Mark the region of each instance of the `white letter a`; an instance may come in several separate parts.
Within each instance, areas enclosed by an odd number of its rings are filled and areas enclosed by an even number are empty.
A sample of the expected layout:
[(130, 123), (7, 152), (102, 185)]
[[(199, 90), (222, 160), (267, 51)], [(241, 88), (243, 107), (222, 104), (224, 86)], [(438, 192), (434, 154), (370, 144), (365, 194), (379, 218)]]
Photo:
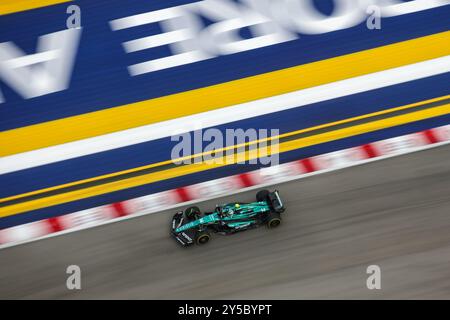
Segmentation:
[[(8, 42), (0, 43), (0, 79), (2, 80), (24, 98), (28, 99), (67, 89), (69, 84), (71, 74), (75, 55), (78, 45), (81, 29), (69, 29), (41, 36), (39, 39), (36, 53), (27, 55), (12, 42)], [(1, 92), (0, 94), (0, 103), (3, 102)]]

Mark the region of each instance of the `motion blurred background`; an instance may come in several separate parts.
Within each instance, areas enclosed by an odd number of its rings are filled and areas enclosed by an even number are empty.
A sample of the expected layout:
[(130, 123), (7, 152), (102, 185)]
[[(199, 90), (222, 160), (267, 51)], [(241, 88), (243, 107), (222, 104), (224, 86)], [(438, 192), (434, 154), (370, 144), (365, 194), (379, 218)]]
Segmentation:
[[(279, 0), (129, 1), (3, 0), (0, 9), (0, 298), (13, 298), (229, 298), (265, 299), (318, 298), (450, 298), (450, 234), (449, 162), (450, 120), (450, 1), (446, 0)], [(167, 233), (171, 213), (191, 202), (206, 210), (226, 201), (253, 201), (256, 188), (279, 188), (288, 209), (281, 227), (271, 232), (261, 229), (215, 240), (204, 247), (181, 250)], [(224, 135), (229, 130), (279, 130), (277, 157), (281, 165), (269, 168), (267, 163), (173, 164), (173, 151), (179, 142), (173, 136), (186, 133), (193, 139), (210, 128)], [(73, 264), (81, 266), (84, 288), (72, 291), (66, 288), (66, 267)], [(382, 271), (382, 290), (369, 290), (366, 285), (368, 265), (379, 265)], [(212, 140), (207, 140), (190, 150), (190, 154), (201, 154)], [(225, 141), (222, 147), (234, 147), (239, 141)], [(247, 137), (247, 146), (261, 137)]]

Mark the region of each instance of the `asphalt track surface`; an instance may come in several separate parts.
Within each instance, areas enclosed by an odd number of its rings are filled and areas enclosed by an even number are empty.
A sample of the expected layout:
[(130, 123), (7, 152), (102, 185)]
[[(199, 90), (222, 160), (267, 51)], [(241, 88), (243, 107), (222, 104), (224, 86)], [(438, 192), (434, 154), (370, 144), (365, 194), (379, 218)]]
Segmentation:
[[(149, 215), (14, 247), (0, 250), (0, 299), (28, 298), (73, 299), (81, 298), (124, 299), (296, 299), (300, 298), (385, 299), (450, 298), (450, 145), (441, 147), (277, 185), (286, 203), (287, 209), (282, 225), (274, 231), (262, 228), (225, 237), (216, 235), (211, 242), (202, 247), (181, 248), (167, 235), (172, 212)], [(66, 267), (72, 264), (80, 265), (82, 272), (82, 290), (69, 291), (66, 287)], [(366, 286), (366, 268), (373, 263), (381, 268), (381, 290), (368, 290)], [(213, 208), (215, 204), (235, 200), (253, 202), (255, 191), (198, 204), (203, 209)]]

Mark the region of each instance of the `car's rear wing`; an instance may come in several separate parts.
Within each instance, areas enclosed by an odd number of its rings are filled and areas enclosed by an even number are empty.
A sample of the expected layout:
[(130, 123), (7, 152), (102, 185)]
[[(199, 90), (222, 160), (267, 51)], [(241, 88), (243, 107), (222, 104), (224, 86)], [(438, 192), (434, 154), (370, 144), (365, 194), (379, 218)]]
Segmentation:
[(274, 191), (269, 193), (268, 198), (268, 202), (271, 208), (275, 211), (281, 213), (285, 211), (285, 209), (284, 205), (282, 201), (278, 190), (276, 190)]

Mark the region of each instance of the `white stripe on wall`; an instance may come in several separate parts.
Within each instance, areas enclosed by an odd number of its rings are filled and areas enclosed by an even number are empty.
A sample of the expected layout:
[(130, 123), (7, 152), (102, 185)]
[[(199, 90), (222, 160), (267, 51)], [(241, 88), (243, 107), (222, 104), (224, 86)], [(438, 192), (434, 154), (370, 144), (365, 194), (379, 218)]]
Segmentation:
[(357, 77), (267, 98), (211, 111), (117, 132), (22, 153), (4, 157), (0, 159), (0, 174), (10, 173), (16, 171), (75, 158), (158, 139), (182, 133), (223, 124), (303, 106), (319, 102), (368, 91), (436, 75), (450, 72), (450, 55), (435, 59), (396, 68)]

